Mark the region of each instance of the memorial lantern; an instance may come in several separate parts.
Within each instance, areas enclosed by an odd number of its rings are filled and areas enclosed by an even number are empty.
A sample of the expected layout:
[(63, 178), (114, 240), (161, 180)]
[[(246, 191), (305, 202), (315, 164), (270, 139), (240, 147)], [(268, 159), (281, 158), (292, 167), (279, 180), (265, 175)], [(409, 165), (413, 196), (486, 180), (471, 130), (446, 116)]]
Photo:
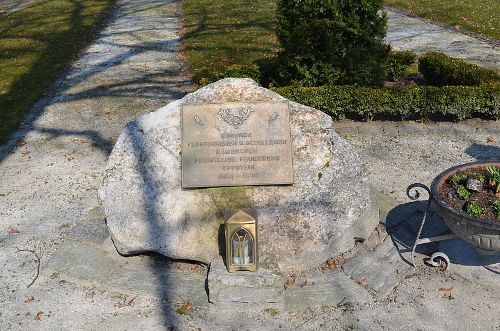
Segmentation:
[(251, 209), (237, 210), (231, 209), (225, 211), (225, 232), (226, 254), (226, 267), (229, 272), (242, 271), (256, 271), (258, 262), (257, 239), (257, 221), (255, 211)]

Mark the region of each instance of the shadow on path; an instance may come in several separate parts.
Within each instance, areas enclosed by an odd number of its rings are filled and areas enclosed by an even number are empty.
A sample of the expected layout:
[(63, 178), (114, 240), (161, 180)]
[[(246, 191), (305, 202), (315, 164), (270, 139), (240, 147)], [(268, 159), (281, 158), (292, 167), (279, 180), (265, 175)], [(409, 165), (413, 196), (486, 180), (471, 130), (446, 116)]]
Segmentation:
[[(184, 73), (184, 69), (177, 59), (179, 37), (175, 37), (175, 24), (179, 18), (177, 14), (165, 10), (164, 6), (178, 3), (174, 0), (154, 1), (137, 0), (139, 1), (121, 1), (118, 7), (114, 8), (112, 16), (108, 21), (108, 28), (100, 33), (99, 38), (73, 66), (69, 72), (57, 80), (54, 92), (49, 96), (38, 101), (26, 117), (19, 131), (11, 136), (10, 140), (5, 144), (0, 146), (0, 163), (16, 146), (16, 141), (23, 141), (30, 131), (47, 133), (53, 136), (63, 136), (68, 135), (85, 136), (102, 149), (103, 153), (110, 153), (110, 141), (103, 138), (103, 132), (83, 128), (93, 125), (82, 120), (81, 128), (47, 127), (36, 123), (39, 117), (52, 107), (76, 101), (85, 108), (84, 102), (92, 100), (101, 104), (113, 99), (160, 100), (165, 104), (184, 95), (183, 89), (191, 83)], [(13, 86), (10, 93), (1, 97), (4, 101), (19, 99), (28, 104), (35, 100), (22, 99), (22, 88), (37, 83), (37, 78), (46, 66), (45, 57), (58, 57), (50, 47), (28, 74), (21, 77)], [(72, 0), (73, 5), (71, 17), (72, 29), (78, 30), (83, 28), (82, 5), (81, 0)], [(78, 119), (80, 109), (75, 109), (74, 104), (67, 112), (75, 112), (74, 118)], [(50, 35), (39, 37), (44, 39), (59, 38), (59, 36)], [(90, 110), (104, 112), (103, 107), (96, 108)], [(8, 31), (2, 38), (9, 38)], [(97, 120), (105, 114), (97, 114)], [(161, 12), (151, 14), (154, 9)], [(64, 117), (61, 124), (64, 126)]]

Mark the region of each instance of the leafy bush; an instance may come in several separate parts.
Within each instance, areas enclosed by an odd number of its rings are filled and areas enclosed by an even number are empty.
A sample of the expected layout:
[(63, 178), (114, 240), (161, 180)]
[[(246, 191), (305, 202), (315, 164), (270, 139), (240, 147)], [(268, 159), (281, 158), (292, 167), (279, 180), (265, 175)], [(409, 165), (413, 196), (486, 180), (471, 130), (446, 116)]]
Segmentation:
[(416, 59), (416, 54), (411, 51), (390, 51), (388, 59), (388, 75), (391, 80), (395, 81), (400, 80), (404, 77), (406, 69), (414, 63)]
[(460, 120), (476, 117), (491, 119), (500, 119), (500, 84), (491, 84), (474, 87), (461, 86), (433, 87), (414, 87), (394, 89), (379, 89), (348, 86), (314, 87), (294, 87), (272, 88), (276, 92), (289, 99), (321, 110), (336, 119), (341, 119), (348, 117), (355, 119), (371, 120), (375, 118), (394, 119), (411, 119), (426, 118)]
[(426, 80), (427, 84), (436, 86), (457, 85), (462, 85), (475, 86), (479, 85), (483, 82), (492, 80), (497, 81), (499, 80), (499, 76), (495, 70), (481, 67), (455, 58), (450, 57), (444, 54), (436, 52), (428, 52), (419, 58), (419, 70)]
[(279, 74), (285, 84), (289, 83), (306, 86), (313, 86), (343, 84), (351, 84), (364, 86), (371, 85), (381, 85), (386, 76), (385, 66), (389, 48), (383, 43), (386, 27), (386, 15), (380, 16), (378, 11), (382, 9), (382, 0), (360, 1), (326, 0), (277, 0), (277, 36), (283, 49), (279, 56), (280, 67)]

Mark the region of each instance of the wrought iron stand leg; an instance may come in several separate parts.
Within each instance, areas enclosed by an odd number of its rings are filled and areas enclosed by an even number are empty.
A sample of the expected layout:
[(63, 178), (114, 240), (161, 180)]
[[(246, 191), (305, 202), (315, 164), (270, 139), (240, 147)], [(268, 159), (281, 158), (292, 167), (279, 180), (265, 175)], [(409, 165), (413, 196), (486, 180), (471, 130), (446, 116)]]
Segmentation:
[[(411, 252), (411, 260), (413, 265), (415, 269), (417, 269), (416, 262), (415, 264), (414, 256), (416, 248), (419, 243), (420, 236), (427, 218), (427, 214), (429, 210), (431, 202), (431, 195), (430, 190), (426, 185), (419, 183), (414, 183), (408, 187), (406, 193), (408, 197), (412, 200), (416, 200), (419, 198), (420, 194), (415, 188), (422, 188), (426, 190), (429, 196), (425, 212), (419, 229)], [(415, 194), (413, 195), (412, 196), (410, 190), (415, 189)]]
[[(425, 212), (412, 249), (411, 254), (411, 260), (413, 265), (415, 269), (418, 269), (415, 262), (414, 257), (415, 252), (417, 245), (422, 244), (446, 240), (458, 238), (458, 236), (452, 233), (433, 237), (425, 238), (420, 238), (423, 228), (425, 224), (432, 200), (430, 190), (426, 185), (420, 183), (416, 183), (411, 185), (407, 188), (407, 196), (412, 200), (417, 200), (420, 196), (419, 192), (415, 188), (422, 188), (426, 190), (429, 196)], [(431, 255), (429, 262), (433, 266), (442, 266), (442, 262), (446, 264), (443, 268), (443, 272), (450, 265), (450, 261), (447, 255), (441, 252), (436, 252)], [(415, 189), (415, 194), (411, 196), (410, 191), (413, 189)]]

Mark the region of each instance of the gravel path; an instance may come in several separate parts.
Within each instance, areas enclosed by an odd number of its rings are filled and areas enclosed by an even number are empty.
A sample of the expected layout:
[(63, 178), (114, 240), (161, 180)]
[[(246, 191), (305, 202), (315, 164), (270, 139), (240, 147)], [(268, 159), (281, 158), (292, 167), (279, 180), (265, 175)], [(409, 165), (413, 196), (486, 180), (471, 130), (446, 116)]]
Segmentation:
[[(467, 329), (496, 330), (500, 329), (500, 256), (495, 256), (467, 265), (457, 265), (448, 273), (443, 274), (427, 267), (416, 273), (409, 273), (408, 266), (401, 258), (409, 258), (406, 248), (392, 245), (393, 241), (411, 239), (416, 220), (421, 216), (421, 204), (408, 204), (403, 192), (407, 184), (418, 180), (428, 184), (436, 173), (456, 163), (477, 159), (499, 158), (500, 129), (496, 121), (472, 121), (456, 123), (377, 122), (369, 123), (342, 122), (337, 124), (338, 132), (355, 146), (366, 163), (381, 207), (382, 220), (396, 229), (389, 236), (382, 230), (350, 252), (357, 263), (366, 265), (366, 278), (381, 278), (387, 293), (379, 293), (359, 275), (351, 281), (366, 288), (372, 299), (361, 302), (332, 302), (330, 306), (320, 306), (298, 311), (289, 311), (261, 305), (212, 305), (207, 302), (204, 290), (207, 269), (202, 266), (173, 262), (157, 256), (122, 257), (117, 254), (109, 238), (96, 194), (110, 150), (126, 122), (180, 97), (192, 88), (185, 74), (185, 65), (177, 58), (179, 19), (178, 2), (174, 0), (120, 0), (103, 32), (72, 66), (67, 75), (61, 78), (53, 95), (38, 103), (11, 142), (0, 148), (0, 329), (115, 329), (164, 329), (175, 326), (175, 330), (208, 329), (334, 329), (386, 330), (421, 329), (426, 330)], [(448, 247), (464, 256), (474, 255), (471, 248), (459, 242)], [(174, 310), (187, 300), (193, 304), (191, 315), (178, 315)], [(36, 254), (20, 250), (34, 250), (41, 259), (40, 274), (31, 287), (26, 287), (37, 274)], [(328, 272), (348, 272), (338, 267)], [(492, 271), (482, 268), (486, 263)]]
[(385, 41), (391, 45), (392, 49), (397, 50), (411, 50), (418, 54), (424, 53), (428, 51), (438, 51), (463, 60), (480, 65), (500, 69), (500, 54), (499, 43), (477, 38), (470, 35), (464, 34), (444, 25), (438, 25), (428, 20), (419, 18), (402, 12), (390, 9), (386, 9), (388, 20), (388, 27)]

